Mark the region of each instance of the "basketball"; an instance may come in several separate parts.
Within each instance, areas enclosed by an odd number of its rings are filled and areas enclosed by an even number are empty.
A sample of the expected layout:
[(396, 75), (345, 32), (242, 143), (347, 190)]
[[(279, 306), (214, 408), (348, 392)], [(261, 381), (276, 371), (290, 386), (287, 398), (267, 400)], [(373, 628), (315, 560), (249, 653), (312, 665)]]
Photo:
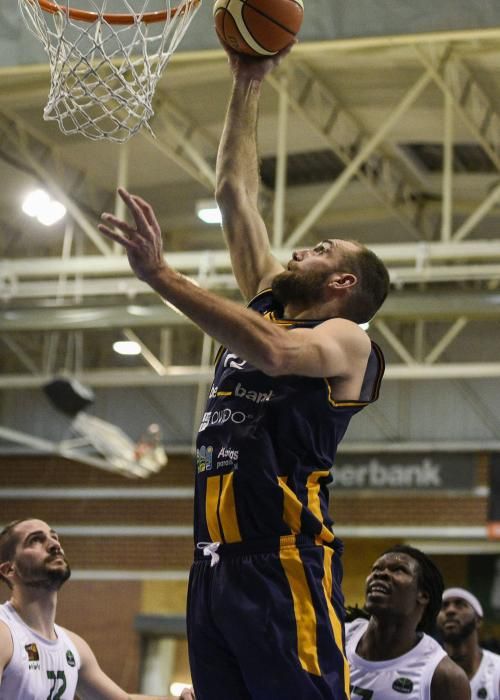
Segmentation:
[(291, 43), (301, 27), (304, 13), (303, 0), (216, 0), (213, 11), (216, 31), (221, 41), (237, 52), (255, 56), (269, 57), (274, 55)]

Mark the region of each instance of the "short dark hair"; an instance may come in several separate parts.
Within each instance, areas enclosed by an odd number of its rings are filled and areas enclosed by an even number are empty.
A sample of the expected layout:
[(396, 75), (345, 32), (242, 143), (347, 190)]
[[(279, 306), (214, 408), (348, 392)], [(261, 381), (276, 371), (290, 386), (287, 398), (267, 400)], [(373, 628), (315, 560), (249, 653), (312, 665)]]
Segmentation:
[[(0, 533), (0, 563), (3, 563), (7, 561), (11, 561), (14, 557), (16, 549), (20, 539), (18, 534), (15, 531), (16, 527), (22, 523), (33, 519), (35, 518), (23, 518), (12, 521), (6, 525)], [(0, 579), (4, 581), (11, 589), (12, 587), (9, 581), (0, 573)]]
[(383, 552), (383, 555), (391, 553), (403, 553), (413, 558), (418, 564), (418, 587), (429, 595), (429, 602), (425, 608), (417, 629), (431, 635), (434, 633), (436, 620), (438, 614), (441, 608), (444, 589), (444, 583), (442, 575), (435, 563), (424, 553), (420, 550), (404, 544), (400, 544), (392, 547)]
[(357, 241), (348, 241), (357, 246), (358, 251), (343, 250), (341, 264), (346, 265), (357, 278), (357, 283), (352, 292), (346, 299), (345, 304), (342, 310), (346, 318), (359, 324), (368, 322), (372, 318), (383, 303), (389, 291), (390, 281), (388, 270), (380, 258), (371, 250)]

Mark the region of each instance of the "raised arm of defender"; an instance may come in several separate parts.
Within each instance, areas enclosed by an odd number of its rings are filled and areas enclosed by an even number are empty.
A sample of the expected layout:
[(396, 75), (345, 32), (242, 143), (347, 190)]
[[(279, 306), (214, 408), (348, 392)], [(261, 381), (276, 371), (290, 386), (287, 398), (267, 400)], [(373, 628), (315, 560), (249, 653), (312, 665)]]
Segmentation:
[(258, 198), (260, 181), (257, 148), (257, 126), (259, 98), (264, 78), (289, 51), (291, 46), (272, 59), (253, 58), (240, 55), (226, 48), (233, 76), (233, 86), (218, 154), (216, 173), (217, 178), (216, 197), (223, 218), (223, 229), (230, 253), (234, 274), (244, 298), (250, 299), (260, 290), (267, 287), (274, 276), (284, 269), (271, 252), (267, 230), (258, 206)]

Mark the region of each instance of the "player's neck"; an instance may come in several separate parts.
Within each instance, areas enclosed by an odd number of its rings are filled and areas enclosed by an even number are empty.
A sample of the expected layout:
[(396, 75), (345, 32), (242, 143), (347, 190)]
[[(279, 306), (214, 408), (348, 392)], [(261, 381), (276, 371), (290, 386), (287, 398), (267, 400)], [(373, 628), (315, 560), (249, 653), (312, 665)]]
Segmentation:
[(35, 590), (24, 589), (16, 589), (11, 597), (10, 602), (19, 616), (28, 627), (47, 639), (52, 640), (57, 638), (54, 628), (55, 617), (57, 606), (57, 591)]
[(444, 644), (445, 649), (451, 659), (465, 671), (469, 679), (473, 678), (479, 667), (482, 659), (482, 651), (477, 642), (477, 639), (472, 635), (465, 639), (453, 644)]
[(283, 318), (287, 319), (304, 320), (324, 320), (336, 317), (341, 315), (336, 304), (331, 302), (320, 303), (313, 305), (306, 305), (294, 303), (289, 303), (284, 307)]
[(409, 652), (418, 643), (419, 637), (413, 620), (406, 620), (393, 618), (389, 620), (383, 620), (372, 617), (367, 628), (358, 645), (357, 652), (361, 657), (369, 661), (382, 661), (397, 658)]

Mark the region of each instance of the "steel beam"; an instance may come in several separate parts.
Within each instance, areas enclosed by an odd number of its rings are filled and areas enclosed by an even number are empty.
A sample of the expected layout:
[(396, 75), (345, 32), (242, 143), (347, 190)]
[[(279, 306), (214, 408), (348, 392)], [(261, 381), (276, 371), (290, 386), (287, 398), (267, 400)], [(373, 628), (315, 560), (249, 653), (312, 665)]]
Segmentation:
[[(206, 366), (170, 366), (165, 375), (160, 376), (152, 371), (130, 368), (118, 370), (114, 368), (94, 370), (87, 370), (78, 375), (79, 381), (96, 388), (148, 387), (163, 386), (194, 386), (200, 383), (210, 384), (213, 379), (213, 365)], [(465, 362), (463, 363), (435, 364), (431, 365), (416, 363), (411, 365), (401, 364), (389, 364), (386, 369), (385, 381), (407, 381), (500, 378), (500, 362)], [(54, 377), (51, 375), (21, 375), (7, 374), (0, 376), (0, 390), (27, 389), (40, 388)]]
[[(480, 261), (491, 263), (495, 260), (500, 261), (500, 240), (477, 240), (458, 242), (405, 242), (385, 244), (374, 244), (369, 247), (388, 265), (399, 263), (414, 265), (423, 258), (428, 265), (439, 262)], [(82, 255), (69, 258), (65, 260), (57, 257), (10, 259), (0, 260), (0, 281), (27, 278), (35, 279), (42, 278), (46, 279), (64, 274), (70, 276), (78, 274), (93, 278), (109, 275), (132, 274), (127, 259), (116, 255), (107, 257), (94, 255)], [(213, 272), (232, 270), (229, 255), (225, 249), (193, 252), (173, 252), (168, 255), (169, 264), (180, 272), (186, 273), (195, 272), (199, 269), (204, 257), (208, 255)], [(288, 262), (292, 252), (289, 246), (272, 250), (274, 254), (281, 263)]]
[[(188, 318), (162, 303), (140, 305), (125, 303), (115, 305), (84, 307), (80, 306), (44, 308), (37, 307), (29, 309), (21, 308), (14, 310), (0, 311), (0, 332), (5, 334), (14, 332), (55, 330), (66, 331), (118, 328), (172, 327), (192, 323)], [(414, 321), (421, 320), (452, 320), (465, 315), (470, 319), (487, 319), (498, 320), (500, 313), (500, 294), (496, 292), (463, 292), (451, 294), (435, 292), (431, 295), (406, 292), (392, 292), (377, 315), (377, 319)]]

